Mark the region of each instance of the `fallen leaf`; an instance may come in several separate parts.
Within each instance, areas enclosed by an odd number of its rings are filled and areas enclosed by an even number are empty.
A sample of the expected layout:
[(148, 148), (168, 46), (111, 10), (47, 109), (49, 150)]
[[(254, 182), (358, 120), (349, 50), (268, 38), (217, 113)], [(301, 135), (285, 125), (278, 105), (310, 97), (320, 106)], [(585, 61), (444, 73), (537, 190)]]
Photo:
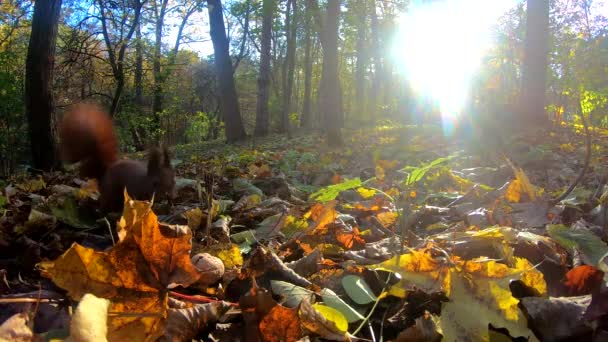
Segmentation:
[(590, 265), (580, 265), (567, 272), (565, 276), (566, 278), (565, 284), (569, 290), (569, 295), (574, 296), (589, 294), (598, 290), (599, 290), (603, 282), (604, 272)]
[[(66, 290), (73, 299), (78, 300), (88, 293), (113, 301), (110, 310), (115, 314), (109, 321), (108, 339), (119, 339), (127, 336), (143, 340), (153, 340), (162, 334), (167, 307), (167, 293), (169, 289), (180, 285), (185, 287), (197, 281), (200, 275), (190, 259), (191, 239), (191, 231), (185, 226), (169, 226), (158, 223), (156, 215), (146, 206), (134, 201), (136, 205), (128, 206), (125, 211), (133, 216), (120, 220), (133, 226), (124, 226), (125, 238), (106, 252), (99, 252), (75, 243), (62, 255), (54, 261), (44, 261), (38, 264), (42, 275), (50, 279), (58, 286)], [(122, 313), (147, 315), (119, 315)], [(143, 209), (143, 213), (137, 212), (137, 208)]]
[(348, 275), (342, 278), (342, 285), (349, 296), (352, 300), (358, 304), (363, 305), (375, 302), (377, 298), (369, 286), (364, 279), (356, 275)]
[(237, 268), (241, 267), (243, 264), (243, 258), (240, 249), (238, 245), (231, 243), (218, 244), (220, 243), (209, 246), (204, 251), (220, 259), (226, 268), (226, 269)]
[(321, 290), (320, 294), (323, 298), (323, 302), (329, 306), (341, 312), (349, 323), (351, 323), (365, 319), (364, 316), (349, 305), (341, 298), (334, 292), (330, 288), (325, 288)]
[(381, 224), (386, 228), (392, 225), (397, 221), (398, 217), (398, 213), (394, 212), (382, 212), (377, 214), (377, 217)]
[(310, 300), (314, 298), (314, 292), (304, 288), (287, 282), (276, 280), (271, 280), (271, 287), (274, 294), (280, 295), (283, 299), (282, 304), (290, 308), (294, 308), (298, 306), (302, 300), (306, 299)]
[[(346, 331), (348, 324), (346, 320), (337, 310), (326, 307), (323, 309), (330, 319), (326, 318), (323, 313), (313, 307), (307, 300), (303, 300), (300, 305), (299, 314), (303, 327), (310, 331), (319, 335), (325, 339), (339, 341), (345, 341), (349, 339)], [(337, 326), (339, 325), (343, 328), (341, 329)], [(325, 309), (331, 309), (332, 311)]]
[(281, 305), (276, 305), (271, 310), (262, 320), (259, 325), (260, 332), (264, 341), (274, 341), (278, 342), (287, 341), (298, 341), (302, 336), (301, 324), (297, 308), (288, 308)]

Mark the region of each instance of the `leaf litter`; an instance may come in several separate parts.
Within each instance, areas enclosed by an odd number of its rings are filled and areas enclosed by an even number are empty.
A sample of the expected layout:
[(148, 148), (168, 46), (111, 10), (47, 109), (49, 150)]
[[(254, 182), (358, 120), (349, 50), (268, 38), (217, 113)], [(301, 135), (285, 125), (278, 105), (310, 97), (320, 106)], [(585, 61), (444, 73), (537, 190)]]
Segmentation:
[[(211, 152), (175, 151), (184, 161), (177, 168), (179, 197), (174, 205), (126, 199), (123, 213), (103, 218), (97, 210), (96, 184), (57, 172), (33, 178), (19, 176), (3, 181), (0, 197), (1, 299), (0, 339), (33, 340), (39, 338), (94, 340), (188, 341), (192, 339), (282, 341), (295, 341), (307, 338), (342, 341), (355, 339), (409, 341), (452, 341), (521, 338), (533, 341), (564, 339), (600, 340), (607, 335), (608, 292), (606, 286), (608, 243), (605, 178), (601, 156), (592, 157), (586, 177), (563, 201), (553, 202), (571, 183), (583, 157), (573, 155), (584, 139), (561, 127), (559, 134), (513, 136), (503, 155), (490, 158), (465, 145), (449, 144), (427, 129), (393, 126), (349, 133), (347, 148), (331, 150), (316, 136), (259, 140), (255, 149), (248, 145)], [(40, 315), (50, 307), (67, 320), (49, 320)]]

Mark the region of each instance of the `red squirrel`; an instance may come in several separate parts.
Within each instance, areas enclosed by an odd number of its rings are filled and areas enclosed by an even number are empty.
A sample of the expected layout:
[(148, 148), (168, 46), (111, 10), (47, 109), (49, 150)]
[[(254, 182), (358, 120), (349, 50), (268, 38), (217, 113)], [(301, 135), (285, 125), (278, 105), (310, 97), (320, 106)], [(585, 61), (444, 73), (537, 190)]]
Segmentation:
[(140, 200), (150, 200), (154, 194), (155, 199), (166, 197), (170, 200), (175, 199), (175, 177), (167, 149), (151, 148), (147, 166), (145, 162), (118, 158), (118, 143), (113, 127), (111, 118), (98, 106), (91, 104), (79, 104), (71, 107), (69, 111), (65, 114), (59, 126), (60, 148), (61, 158), (68, 163), (82, 162), (79, 170), (82, 177), (93, 178), (97, 180), (100, 193), (100, 204), (103, 212), (114, 212), (123, 210), (125, 186), (130, 197)]

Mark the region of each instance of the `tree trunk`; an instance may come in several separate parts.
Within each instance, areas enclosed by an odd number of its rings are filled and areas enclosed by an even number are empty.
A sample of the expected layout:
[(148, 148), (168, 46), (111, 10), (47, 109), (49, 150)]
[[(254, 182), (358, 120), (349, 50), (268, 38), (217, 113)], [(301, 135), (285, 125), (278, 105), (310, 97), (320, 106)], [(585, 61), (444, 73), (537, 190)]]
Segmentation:
[(295, 57), (296, 39), (297, 28), (296, 5), (295, 0), (288, 0), (286, 18), (285, 29), (287, 41), (287, 53), (285, 59), (286, 73), (285, 78), (283, 98), (283, 107), (281, 119), (282, 126), (281, 128), (284, 133), (290, 133), (290, 123), (289, 115), (291, 111), (293, 83), (294, 81)]
[(371, 0), (370, 12), (371, 14), (371, 48), (374, 61), (374, 71), (372, 81), (372, 86), (369, 101), (369, 107), (368, 112), (372, 119), (375, 119), (378, 115), (377, 101), (379, 96), (383, 72), (380, 49), (379, 34), (379, 25), (376, 10), (376, 0)]
[(120, 42), (112, 42), (108, 23), (113, 26), (117, 22), (108, 18), (106, 12), (104, 0), (97, 0), (100, 12), (100, 19), (102, 26), (102, 33), (107, 50), (109, 63), (112, 69), (112, 73), (117, 83), (110, 110), (110, 116), (113, 117), (118, 110), (124, 86), (124, 58), (127, 46), (139, 23), (141, 12), (142, 5), (148, 0), (136, 0), (134, 4), (134, 17), (130, 26), (126, 26), (126, 20), (121, 21), (121, 31), (126, 27), (127, 33)]
[(58, 165), (52, 126), (54, 114), (53, 81), (55, 46), (62, 0), (47, 0), (45, 1), (35, 1), (31, 32), (26, 61), (25, 92), (25, 108), (27, 117), (32, 156), (32, 164), (34, 168), (42, 170), (49, 170)]
[(546, 0), (527, 0), (526, 34), (522, 70), (522, 79), (519, 109), (519, 113), (522, 117), (519, 118), (518, 122), (533, 122), (539, 125), (546, 124), (548, 120), (545, 114), (547, 68), (549, 12), (549, 2)]
[[(141, 31), (141, 26), (139, 22), (136, 29), (135, 61), (134, 83), (135, 93), (136, 112), (141, 115), (144, 103), (143, 94), (143, 51)], [(145, 149), (144, 136), (138, 126), (131, 124), (130, 128), (134, 146), (137, 151), (141, 151)]]
[(301, 126), (307, 130), (312, 128), (311, 97), (312, 71), (312, 60), (311, 56), (312, 40), (312, 9), (311, 0), (308, 0), (305, 11), (305, 45), (304, 68), (304, 90), (303, 107), (301, 121)]
[(152, 106), (154, 135), (156, 139), (160, 139), (159, 131), (161, 128), (161, 118), (160, 118), (162, 110), (162, 91), (161, 60), (161, 55), (162, 33), (168, 0), (161, 0), (160, 8), (156, 7), (154, 8), (156, 21), (155, 26), (155, 40), (153, 60), (153, 77), (154, 81), (153, 90), (153, 102)]
[(271, 40), (271, 34), (275, 4), (274, 0), (263, 0), (263, 12), (262, 31), (260, 59), (260, 69), (258, 79), (258, 91), (255, 134), (257, 136), (264, 136), (268, 134), (269, 126), (269, 111), (268, 104), (270, 88), (270, 80)]
[(358, 34), (356, 46), (357, 46), (356, 68), (355, 73), (355, 114), (358, 119), (362, 118), (365, 111), (365, 70), (367, 66), (367, 51), (365, 46), (366, 40), (366, 29), (367, 25), (366, 20), (366, 5), (365, 0), (359, 0), (356, 4), (357, 6), (356, 11), (358, 20), (357, 21), (357, 26)]
[(328, 0), (327, 7), (327, 13), (322, 42), (323, 48), (323, 58), (322, 77), (320, 91), (320, 107), (325, 116), (325, 126), (328, 144), (331, 146), (342, 146), (342, 141), (341, 130), (343, 122), (343, 117), (341, 101), (341, 92), (338, 71), (338, 33), (340, 9), (340, 0)]
[(221, 0), (207, 0), (208, 7), (211, 37), (214, 49), (215, 65), (218, 78), (220, 96), (220, 108), (225, 125), (225, 132), (228, 142), (234, 142), (244, 139), (246, 136), (241, 116), (233, 75), (233, 71), (232, 62), (229, 53), (229, 47), (225, 29)]

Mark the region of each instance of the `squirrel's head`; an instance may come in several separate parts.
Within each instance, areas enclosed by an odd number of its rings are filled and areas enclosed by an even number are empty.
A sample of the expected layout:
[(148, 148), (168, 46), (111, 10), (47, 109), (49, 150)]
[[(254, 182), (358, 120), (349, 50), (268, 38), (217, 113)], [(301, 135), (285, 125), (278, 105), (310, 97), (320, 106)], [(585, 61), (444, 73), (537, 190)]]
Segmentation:
[(167, 148), (162, 146), (162, 149), (156, 148), (152, 148), (150, 151), (148, 165), (148, 176), (152, 178), (154, 190), (157, 196), (166, 196), (171, 201), (176, 198), (175, 179), (175, 172), (171, 164), (170, 156)]

